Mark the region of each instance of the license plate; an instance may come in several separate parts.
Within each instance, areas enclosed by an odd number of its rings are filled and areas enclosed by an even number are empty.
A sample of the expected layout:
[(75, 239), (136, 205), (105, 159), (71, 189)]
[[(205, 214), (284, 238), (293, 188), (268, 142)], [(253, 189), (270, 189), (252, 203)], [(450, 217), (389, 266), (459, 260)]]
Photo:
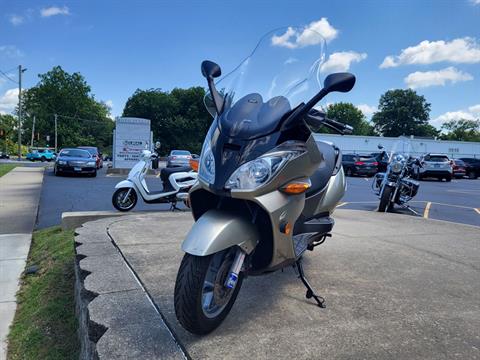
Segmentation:
[(436, 168), (440, 168), (440, 164), (435, 164), (434, 167)]
[(81, 167), (74, 167), (74, 171), (81, 171), (82, 170)]

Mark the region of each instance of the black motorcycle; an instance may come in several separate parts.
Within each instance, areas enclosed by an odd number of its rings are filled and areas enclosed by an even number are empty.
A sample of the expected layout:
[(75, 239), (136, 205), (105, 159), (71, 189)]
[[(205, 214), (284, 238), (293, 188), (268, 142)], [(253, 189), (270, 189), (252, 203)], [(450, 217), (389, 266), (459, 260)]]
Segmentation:
[(406, 204), (418, 193), (419, 186), (418, 182), (410, 178), (412, 174), (412, 166), (419, 161), (404, 154), (397, 153), (391, 156), (385, 173), (377, 173), (374, 177), (372, 183), (372, 191), (379, 197), (380, 201), (378, 209), (379, 212), (388, 212), (394, 209), (394, 204), (404, 207), (418, 215), (414, 210)]

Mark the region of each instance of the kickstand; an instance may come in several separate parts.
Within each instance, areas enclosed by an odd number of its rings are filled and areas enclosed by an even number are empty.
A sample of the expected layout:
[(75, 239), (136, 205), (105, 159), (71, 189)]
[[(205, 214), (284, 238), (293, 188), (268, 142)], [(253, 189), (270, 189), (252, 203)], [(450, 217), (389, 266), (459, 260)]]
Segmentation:
[(296, 261), (296, 267), (298, 271), (299, 277), (307, 289), (306, 296), (307, 299), (314, 298), (320, 308), (324, 308), (326, 307), (324, 298), (318, 295), (316, 295), (314, 291), (308, 282), (305, 276), (302, 263), (301, 264), (301, 259), (300, 259)]
[(183, 210), (179, 208), (175, 205), (178, 203), (174, 202), (171, 202), (170, 211), (175, 212), (177, 209), (177, 211), (181, 211)]
[(406, 209), (410, 211), (414, 214), (418, 216), (419, 216), (421, 215), (408, 205), (406, 204), (402, 204), (401, 206)]

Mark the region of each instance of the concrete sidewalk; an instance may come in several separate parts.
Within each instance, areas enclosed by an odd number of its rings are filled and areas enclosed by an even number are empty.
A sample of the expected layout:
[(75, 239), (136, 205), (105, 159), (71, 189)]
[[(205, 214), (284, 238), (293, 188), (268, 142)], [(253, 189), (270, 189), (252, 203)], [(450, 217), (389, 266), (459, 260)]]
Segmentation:
[[(82, 259), (79, 263), (80, 269), (91, 272), (85, 279), (86, 286), (97, 294), (88, 307), (97, 327), (100, 319), (108, 319), (104, 323), (104, 334), (95, 342), (101, 358), (178, 358), (180, 350), (193, 359), (246, 359), (317, 359), (321, 358), (422, 359), (480, 358), (480, 284), (479, 280), (480, 228), (401, 215), (338, 209), (335, 214), (336, 223), (332, 238), (313, 252), (306, 252), (304, 263), (307, 276), (318, 293), (326, 298), (327, 309), (320, 309), (305, 297), (305, 289), (291, 269), (245, 280), (234, 307), (222, 325), (211, 334), (201, 337), (191, 335), (178, 324), (174, 313), (173, 294), (176, 275), (183, 254), (179, 246), (193, 222), (189, 213), (166, 213), (134, 215), (88, 223), (78, 231), (77, 241), (83, 244), (77, 248)], [(128, 264), (146, 292), (143, 298), (130, 288), (121, 292), (122, 300), (116, 307), (101, 306), (112, 294), (112, 276), (122, 271), (118, 264), (111, 271), (108, 262), (114, 254), (105, 247), (113, 241)], [(171, 337), (160, 332), (146, 336), (138, 329), (150, 329), (153, 325), (164, 326), (164, 321), (180, 348), (174, 353), (163, 352), (159, 344), (173, 344)], [(144, 308), (145, 297), (149, 297), (163, 317), (135, 317), (138, 308)], [(127, 323), (116, 319), (132, 319), (132, 323)], [(128, 284), (126, 279), (117, 286)]]
[(0, 178), (0, 300), (0, 360), (6, 358), (5, 340), (11, 323), (14, 317), (16, 306), (15, 296), (18, 289), (20, 275), (24, 269), (30, 246), (31, 238), (35, 223), (40, 195), (43, 178), (43, 168), (36, 168), (18, 167)]

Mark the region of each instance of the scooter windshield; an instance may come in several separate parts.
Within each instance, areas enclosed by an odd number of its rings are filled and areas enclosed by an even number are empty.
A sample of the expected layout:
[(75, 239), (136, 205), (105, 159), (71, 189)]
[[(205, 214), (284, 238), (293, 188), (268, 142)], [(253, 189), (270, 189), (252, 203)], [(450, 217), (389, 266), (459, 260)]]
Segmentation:
[[(261, 136), (273, 131), (282, 117), (303, 102), (310, 100), (321, 88), (321, 81), (320, 76), (325, 56), (325, 41), (319, 33), (308, 28), (290, 27), (274, 30), (263, 36), (250, 55), (239, 64), (235, 69), (228, 73), (216, 83), (216, 87), (224, 99), (222, 111), (219, 117), (219, 125), (222, 132), (231, 137), (236, 138), (249, 139)], [(205, 103), (212, 116), (216, 115), (213, 109), (210, 94), (206, 94)]]

